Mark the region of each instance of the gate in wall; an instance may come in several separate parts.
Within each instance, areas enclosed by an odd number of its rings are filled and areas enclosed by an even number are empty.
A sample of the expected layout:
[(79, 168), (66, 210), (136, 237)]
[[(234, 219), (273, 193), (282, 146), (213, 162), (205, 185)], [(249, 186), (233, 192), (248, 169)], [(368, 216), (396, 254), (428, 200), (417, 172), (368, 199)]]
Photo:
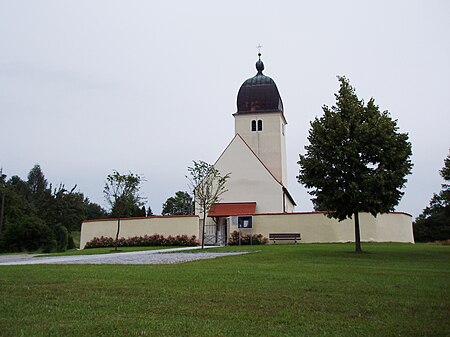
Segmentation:
[(226, 245), (227, 241), (227, 223), (226, 218), (220, 218), (218, 223), (208, 221), (205, 226), (205, 239), (204, 241), (205, 245)]

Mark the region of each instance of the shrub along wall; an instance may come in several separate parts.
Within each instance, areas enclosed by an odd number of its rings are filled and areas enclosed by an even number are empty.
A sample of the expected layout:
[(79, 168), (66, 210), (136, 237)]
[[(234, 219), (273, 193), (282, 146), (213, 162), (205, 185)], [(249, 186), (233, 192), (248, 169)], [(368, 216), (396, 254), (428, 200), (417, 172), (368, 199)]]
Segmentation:
[[(243, 245), (247, 245), (251, 244), (255, 245), (266, 244), (268, 243), (268, 239), (261, 234), (256, 234), (250, 235), (242, 233), (241, 232), (241, 237), (240, 244)], [(237, 231), (233, 231), (230, 238), (229, 239), (228, 244), (231, 245), (238, 245), (239, 243), (239, 232)]]
[[(194, 236), (181, 235), (164, 237), (163, 235), (156, 234), (152, 235), (138, 236), (126, 238), (119, 238), (117, 241), (117, 246), (121, 247), (140, 246), (197, 246), (199, 242), (194, 234)], [(116, 247), (116, 241), (114, 238), (101, 236), (100, 239), (96, 237), (86, 243), (85, 248)]]

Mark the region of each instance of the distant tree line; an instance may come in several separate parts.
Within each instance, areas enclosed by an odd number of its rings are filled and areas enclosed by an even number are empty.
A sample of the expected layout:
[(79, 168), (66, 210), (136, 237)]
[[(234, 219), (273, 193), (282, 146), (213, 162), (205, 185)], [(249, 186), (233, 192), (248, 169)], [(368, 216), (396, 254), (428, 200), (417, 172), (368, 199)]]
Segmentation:
[[(75, 248), (72, 233), (80, 231), (82, 222), (88, 220), (107, 218), (118, 218), (118, 233), (120, 229), (120, 218), (154, 216), (151, 206), (145, 207), (145, 198), (140, 195), (139, 191), (144, 178), (140, 175), (131, 173), (127, 174), (121, 174), (115, 170), (107, 176), (104, 187), (104, 197), (110, 209), (106, 210), (99, 205), (91, 201), (81, 192), (76, 190), (76, 185), (69, 189), (62, 183), (55, 187), (48, 182), (40, 166), (36, 164), (29, 172), (26, 180), (22, 180), (19, 176), (15, 175), (8, 177), (0, 167), (0, 252), (37, 251), (47, 252), (58, 251)], [(194, 210), (192, 197), (186, 192), (178, 191), (163, 204), (162, 215), (172, 215), (193, 214)]]
[(438, 194), (434, 194), (430, 202), (429, 206), (424, 209), (422, 214), (415, 220), (414, 226), (414, 233), (415, 241), (420, 242), (441, 241), (450, 240), (450, 159), (450, 154), (444, 161), (444, 167), (440, 170), (440, 174), (443, 178), (445, 182), (442, 186), (442, 190)]
[(84, 194), (76, 190), (76, 185), (68, 190), (63, 183), (55, 187), (47, 181), (40, 165), (35, 165), (30, 171), (26, 180), (22, 180), (19, 176), (15, 175), (8, 178), (0, 169), (0, 251), (30, 251), (41, 250), (46, 252), (53, 251), (63, 251), (67, 248), (73, 248), (74, 244), (70, 233), (74, 231), (80, 231), (82, 221), (88, 219), (106, 218), (109, 214), (99, 205), (90, 201)]

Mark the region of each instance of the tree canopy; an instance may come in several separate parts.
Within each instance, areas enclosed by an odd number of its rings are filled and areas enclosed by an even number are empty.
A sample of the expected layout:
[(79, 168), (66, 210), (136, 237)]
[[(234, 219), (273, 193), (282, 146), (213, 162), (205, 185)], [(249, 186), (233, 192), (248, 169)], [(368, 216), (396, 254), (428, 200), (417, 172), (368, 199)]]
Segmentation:
[(113, 169), (113, 173), (108, 175), (103, 190), (106, 201), (110, 207), (111, 211), (111, 216), (116, 217), (125, 217), (142, 216), (141, 208), (144, 205), (143, 200), (139, 193), (141, 184), (143, 179), (140, 175), (132, 173), (126, 174), (121, 174), (117, 171)]
[(169, 197), (163, 205), (162, 211), (162, 215), (188, 215), (194, 213), (193, 206), (193, 201), (191, 197), (188, 192), (180, 191), (176, 192), (174, 197)]
[(358, 212), (369, 212), (374, 215), (392, 211), (403, 195), (402, 189), (407, 181), (406, 177), (411, 171), (412, 165), (410, 158), (412, 153), (407, 134), (398, 132), (397, 121), (392, 119), (387, 111), (381, 112), (372, 97), (366, 104), (358, 98), (353, 87), (345, 77), (338, 77), (340, 84), (339, 92), (335, 94), (336, 102), (331, 108), (323, 105), (323, 116), (312, 121), (308, 137), (309, 145), (305, 146), (306, 153), (300, 156), (298, 181), (311, 190), (312, 200), (317, 208), (329, 210), (329, 215), (340, 220), (353, 217), (355, 221), (355, 234), (356, 252), (361, 251)]

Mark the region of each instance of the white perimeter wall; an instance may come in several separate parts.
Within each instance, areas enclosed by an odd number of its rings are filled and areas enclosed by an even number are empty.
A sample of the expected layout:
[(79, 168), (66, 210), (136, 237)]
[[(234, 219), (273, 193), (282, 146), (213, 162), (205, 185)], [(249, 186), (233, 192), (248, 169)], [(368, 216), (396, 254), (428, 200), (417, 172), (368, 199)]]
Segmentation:
[[(269, 233), (301, 233), (301, 242), (306, 243), (345, 242), (354, 241), (354, 223), (353, 219), (349, 219), (339, 222), (335, 219), (329, 218), (322, 213), (309, 213), (262, 214), (253, 216), (253, 234), (260, 233), (269, 239)], [(395, 213), (381, 214), (375, 217), (368, 213), (360, 213), (360, 232), (362, 241), (387, 242), (397, 242), (414, 243), (412, 224), (412, 218), (409, 214), (403, 213)], [(237, 230), (237, 226), (230, 226), (230, 232)], [(249, 233), (251, 230), (245, 230)]]
[[(198, 216), (154, 216), (156, 217), (134, 218), (121, 219), (119, 237), (129, 237), (159, 234), (166, 237), (170, 235), (175, 236), (184, 234), (190, 236), (194, 235), (199, 239), (199, 220)], [(80, 248), (83, 249), (86, 244), (95, 237), (110, 237), (115, 238), (117, 230), (117, 219), (105, 219), (96, 221), (86, 221), (82, 223), (80, 243)]]
[[(305, 213), (259, 214), (253, 216), (253, 234), (261, 234), (269, 239), (269, 233), (301, 233), (301, 243), (347, 242), (354, 241), (354, 223), (352, 219), (347, 219), (341, 222), (327, 217), (322, 213)], [(154, 217), (121, 219), (121, 226), (119, 237), (128, 237), (158, 234), (166, 236), (186, 235), (190, 236), (194, 235), (200, 240), (201, 229), (198, 216), (160, 216)], [(412, 217), (405, 213), (397, 213), (381, 214), (375, 217), (368, 213), (360, 213), (360, 228), (362, 241), (385, 242), (395, 242), (414, 243), (412, 224)], [(103, 220), (83, 222), (81, 231), (80, 248), (83, 249), (86, 243), (95, 237), (115, 237), (117, 229), (117, 219), (105, 219)], [(230, 224), (229, 233), (238, 230), (237, 225), (233, 225), (231, 220), (227, 222)]]

